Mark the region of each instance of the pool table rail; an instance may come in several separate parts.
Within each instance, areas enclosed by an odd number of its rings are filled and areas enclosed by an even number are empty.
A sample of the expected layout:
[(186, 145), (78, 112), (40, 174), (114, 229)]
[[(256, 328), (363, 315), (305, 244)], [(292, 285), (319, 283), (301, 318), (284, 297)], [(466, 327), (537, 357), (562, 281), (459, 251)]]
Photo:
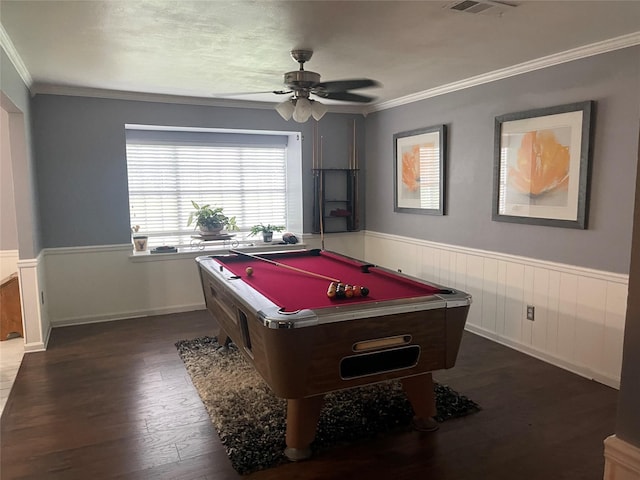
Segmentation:
[[(223, 262), (218, 262), (215, 257), (225, 257), (222, 255), (196, 257), (197, 264), (213, 278), (209, 281), (202, 280), (203, 289), (212, 289), (214, 283), (224, 283), (232, 295), (240, 299), (245, 307), (253, 311), (265, 327), (277, 329), (288, 328), (300, 328), (316, 326), (323, 323), (347, 321), (362, 317), (373, 317), (443, 308), (465, 307), (471, 304), (471, 296), (464, 292), (421, 280), (424, 284), (437, 288), (438, 292), (425, 297), (405, 298), (394, 300), (373, 301), (355, 304), (337, 301), (333, 306), (314, 310), (304, 309), (285, 311), (262, 294), (245, 283), (242, 278), (226, 268)], [(415, 281), (413, 277), (381, 267), (370, 265), (378, 270)]]

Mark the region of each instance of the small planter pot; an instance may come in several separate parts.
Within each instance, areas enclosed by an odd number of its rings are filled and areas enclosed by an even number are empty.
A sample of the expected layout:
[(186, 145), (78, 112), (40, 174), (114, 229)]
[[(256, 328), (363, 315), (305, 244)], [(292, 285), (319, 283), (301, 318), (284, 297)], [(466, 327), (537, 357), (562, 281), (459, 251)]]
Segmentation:
[(143, 235), (136, 235), (134, 236), (133, 237), (133, 242), (135, 251), (140, 252), (147, 251), (148, 237)]
[(266, 243), (272, 242), (273, 236), (273, 232), (263, 232), (263, 241)]

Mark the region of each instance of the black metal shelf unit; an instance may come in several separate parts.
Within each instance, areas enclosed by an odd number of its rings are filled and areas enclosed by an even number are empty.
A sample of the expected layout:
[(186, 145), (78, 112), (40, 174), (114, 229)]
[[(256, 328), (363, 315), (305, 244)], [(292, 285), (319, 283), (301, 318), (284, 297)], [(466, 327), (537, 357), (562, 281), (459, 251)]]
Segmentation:
[(340, 169), (328, 168), (326, 169), (314, 169), (314, 233), (320, 233), (322, 224), (322, 230), (326, 233), (346, 232), (359, 230), (359, 221), (357, 195), (358, 185), (358, 169)]

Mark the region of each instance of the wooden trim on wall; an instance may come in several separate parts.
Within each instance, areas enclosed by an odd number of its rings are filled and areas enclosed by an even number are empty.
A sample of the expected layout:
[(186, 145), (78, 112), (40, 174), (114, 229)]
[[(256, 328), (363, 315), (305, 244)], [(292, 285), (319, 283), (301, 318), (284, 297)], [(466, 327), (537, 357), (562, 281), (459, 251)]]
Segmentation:
[(604, 440), (605, 470), (603, 480), (636, 480), (640, 478), (640, 448), (632, 445), (619, 438), (615, 434)]

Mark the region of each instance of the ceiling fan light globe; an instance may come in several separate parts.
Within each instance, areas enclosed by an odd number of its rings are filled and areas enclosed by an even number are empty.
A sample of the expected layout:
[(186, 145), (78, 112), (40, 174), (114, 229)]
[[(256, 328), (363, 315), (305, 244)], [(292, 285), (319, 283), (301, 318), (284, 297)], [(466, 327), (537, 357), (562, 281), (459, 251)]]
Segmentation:
[(279, 104), (275, 107), (276, 111), (280, 114), (283, 119), (287, 121), (291, 119), (295, 109), (295, 107), (291, 100), (286, 101)]
[(313, 118), (317, 121), (319, 121), (324, 115), (327, 112), (328, 108), (327, 106), (317, 101), (313, 101), (312, 103), (311, 110)]
[(311, 115), (312, 111), (311, 103), (308, 99), (304, 98), (298, 98), (296, 102), (295, 110), (293, 112), (293, 120), (299, 123), (303, 123), (307, 121)]

